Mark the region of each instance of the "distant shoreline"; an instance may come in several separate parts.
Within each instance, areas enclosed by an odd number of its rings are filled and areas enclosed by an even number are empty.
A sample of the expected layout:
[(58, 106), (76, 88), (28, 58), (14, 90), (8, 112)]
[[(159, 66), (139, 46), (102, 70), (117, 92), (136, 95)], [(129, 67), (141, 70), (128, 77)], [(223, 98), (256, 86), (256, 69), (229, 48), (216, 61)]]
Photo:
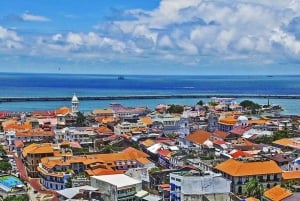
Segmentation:
[[(273, 95), (253, 94), (173, 94), (169, 95), (130, 95), (108, 96), (80, 96), (77, 98), (81, 101), (86, 100), (123, 100), (146, 99), (162, 99), (183, 98), (181, 99), (188, 98), (210, 98), (214, 97), (221, 98), (256, 98), (269, 99), (267, 98), (274, 99), (300, 99), (300, 95)], [(68, 101), (72, 99), (69, 97), (0, 97), (0, 102), (21, 102), (44, 101)]]

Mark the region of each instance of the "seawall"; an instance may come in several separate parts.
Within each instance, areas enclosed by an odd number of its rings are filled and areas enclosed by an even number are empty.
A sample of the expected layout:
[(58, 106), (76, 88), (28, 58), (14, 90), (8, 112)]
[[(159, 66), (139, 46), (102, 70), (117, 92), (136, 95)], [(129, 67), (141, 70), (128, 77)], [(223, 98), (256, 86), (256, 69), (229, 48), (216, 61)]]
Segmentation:
[[(171, 95), (129, 95), (107, 96), (80, 96), (77, 98), (81, 101), (86, 100), (119, 100), (142, 99), (162, 99), (185, 98), (210, 98), (214, 97), (221, 98), (259, 98), (268, 99), (266, 98), (275, 99), (300, 99), (300, 95), (274, 95), (252, 94), (199, 94), (173, 94)], [(0, 97), (0, 102), (20, 102), (41, 101), (70, 101), (72, 97), (68, 96), (69, 97)]]

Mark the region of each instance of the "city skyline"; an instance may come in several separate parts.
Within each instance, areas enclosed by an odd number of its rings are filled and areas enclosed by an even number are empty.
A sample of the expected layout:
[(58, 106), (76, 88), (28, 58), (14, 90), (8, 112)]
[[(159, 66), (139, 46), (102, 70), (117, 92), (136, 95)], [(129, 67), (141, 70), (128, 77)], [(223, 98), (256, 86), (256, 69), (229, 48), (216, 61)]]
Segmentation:
[(37, 73), (69, 73), (92, 74), (164, 74), (168, 75), (185, 74), (197, 75), (228, 74), (242, 74), (246, 75), (257, 74), (299, 74), (300, 62), (300, 3), (295, 0), (282, 1), (278, 0), (251, 0), (215, 1), (193, 0), (176, 1), (172, 0), (150, 0), (144, 1), (130, 0), (126, 1), (118, 0), (110, 1), (106, 0), (100, 1), (93, 0), (87, 1), (79, 0), (75, 1), (65, 0), (61, 3), (47, 0), (42, 3), (33, 0), (23, 1), (0, 1), (0, 72)]

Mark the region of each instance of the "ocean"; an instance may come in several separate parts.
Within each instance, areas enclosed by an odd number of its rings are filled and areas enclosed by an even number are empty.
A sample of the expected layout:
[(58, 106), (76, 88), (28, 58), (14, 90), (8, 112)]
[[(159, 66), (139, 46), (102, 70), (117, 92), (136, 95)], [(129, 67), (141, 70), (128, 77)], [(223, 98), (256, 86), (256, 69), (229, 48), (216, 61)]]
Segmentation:
[[(169, 76), (159, 75), (155, 76), (145, 75), (123, 75), (125, 79), (118, 79), (119, 75), (82, 75), (60, 74), (30, 74), (2, 73), (0, 75), (1, 84), (0, 87), (0, 97), (47, 97), (70, 96), (70, 101), (29, 102), (4, 102), (0, 103), (0, 111), (23, 111), (52, 110), (64, 106), (71, 107), (71, 99), (74, 93), (78, 96), (80, 100), (80, 96), (131, 95), (148, 95), (181, 94), (211, 94), (212, 96), (218, 94), (249, 94), (272, 95), (300, 95), (300, 76), (293, 75), (289, 76), (267, 76), (263, 75), (259, 76), (249, 76), (245, 75), (233, 76), (223, 76), (219, 75), (203, 76), (187, 76), (183, 75)], [(175, 104), (194, 105), (201, 99), (199, 98), (189, 98), (183, 99), (174, 98), (170, 99), (163, 99), (121, 100), (114, 101), (106, 100), (80, 101), (80, 111), (87, 113), (96, 108), (107, 108), (110, 103), (117, 102), (127, 106), (146, 106), (153, 110), (157, 104)], [(300, 114), (300, 99), (270, 99), (271, 103), (281, 105), (284, 109), (283, 114)], [(263, 98), (251, 100), (260, 104), (266, 104), (268, 100)], [(205, 103), (211, 100), (207, 98), (201, 98)], [(237, 102), (247, 99), (237, 99)]]

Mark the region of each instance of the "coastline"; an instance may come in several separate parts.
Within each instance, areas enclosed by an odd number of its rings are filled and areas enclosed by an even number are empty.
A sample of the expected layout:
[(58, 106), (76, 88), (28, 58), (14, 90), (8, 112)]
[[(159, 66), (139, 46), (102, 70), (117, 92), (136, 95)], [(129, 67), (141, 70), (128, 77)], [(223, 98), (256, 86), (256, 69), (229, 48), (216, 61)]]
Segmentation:
[[(201, 98), (211, 98), (215, 97), (220, 98), (251, 98), (270, 99), (268, 98), (275, 99), (300, 99), (300, 95), (273, 95), (251, 94), (169, 94), (167, 95), (130, 95), (108, 96), (79, 96), (78, 98), (81, 100), (122, 100), (145, 99), (174, 99), (174, 98), (178, 99)], [(70, 97), (61, 97), (57, 96), (59, 97), (0, 97), (0, 102), (20, 102), (45, 101), (66, 101), (70, 100)]]

